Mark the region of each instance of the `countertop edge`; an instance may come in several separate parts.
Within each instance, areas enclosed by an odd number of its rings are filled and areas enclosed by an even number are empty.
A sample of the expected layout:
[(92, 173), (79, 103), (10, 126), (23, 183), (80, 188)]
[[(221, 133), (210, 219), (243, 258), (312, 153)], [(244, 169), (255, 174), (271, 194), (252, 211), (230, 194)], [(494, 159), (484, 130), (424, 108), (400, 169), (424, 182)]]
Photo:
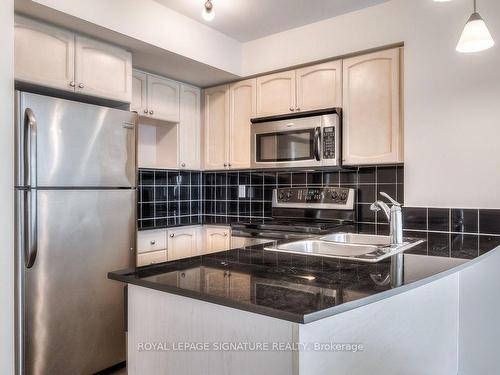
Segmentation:
[(292, 323), (307, 324), (368, 305), (415, 289), (446, 277), (470, 267), (480, 262), (485, 261), (496, 252), (500, 251), (500, 246), (476, 258), (449, 269), (402, 286), (359, 299), (355, 301), (349, 302), (310, 314), (296, 314), (279, 311), (261, 306), (248, 305), (209, 295), (201, 295), (197, 292), (193, 292), (165, 285), (160, 285), (150, 282), (132, 278), (125, 276), (132, 270), (124, 270), (109, 272), (108, 277), (109, 279), (177, 295), (195, 299), (224, 306), (254, 313), (292, 322)]

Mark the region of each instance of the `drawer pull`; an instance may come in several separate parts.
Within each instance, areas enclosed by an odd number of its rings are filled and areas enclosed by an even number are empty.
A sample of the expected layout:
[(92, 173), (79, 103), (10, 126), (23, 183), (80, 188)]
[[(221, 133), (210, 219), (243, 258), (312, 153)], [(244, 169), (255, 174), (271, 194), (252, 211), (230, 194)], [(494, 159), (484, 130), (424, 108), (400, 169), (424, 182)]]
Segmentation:
[(172, 239), (175, 235), (176, 234), (170, 234), (170, 236)]
[(156, 241), (155, 240), (151, 240), (150, 243), (151, 245), (155, 245), (156, 243)]

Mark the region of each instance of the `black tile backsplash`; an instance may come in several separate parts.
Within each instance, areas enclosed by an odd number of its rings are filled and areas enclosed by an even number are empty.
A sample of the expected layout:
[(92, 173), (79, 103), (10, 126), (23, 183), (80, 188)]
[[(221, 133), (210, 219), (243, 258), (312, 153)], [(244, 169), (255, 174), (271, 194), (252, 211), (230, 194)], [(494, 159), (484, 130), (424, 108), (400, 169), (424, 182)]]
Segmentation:
[[(278, 187), (301, 186), (341, 186), (355, 189), (357, 194), (356, 205), (356, 211), (359, 216), (358, 221), (370, 223), (377, 223), (377, 216), (368, 208), (377, 199), (383, 198), (376, 193), (383, 191), (398, 199), (398, 191), (403, 192), (403, 187), (396, 176), (403, 174), (403, 169), (396, 166), (385, 166), (381, 167), (363, 167), (356, 169), (342, 171), (334, 170), (310, 171), (275, 171), (259, 170), (255, 171), (203, 172), (203, 198), (204, 204), (203, 213), (207, 216), (219, 215), (229, 222), (253, 218), (272, 218), (272, 191)], [(387, 223), (387, 219), (379, 216), (379, 223)], [(383, 226), (379, 229), (386, 231)]]
[[(194, 172), (140, 169), (139, 173), (138, 206), (138, 229), (150, 229), (159, 227), (208, 223), (229, 223), (242, 220), (272, 218), (272, 193), (275, 188), (294, 186), (340, 186), (354, 188), (356, 192), (356, 220), (371, 233), (389, 235), (388, 221), (383, 212), (374, 213), (369, 206), (376, 200), (388, 201), (379, 194), (384, 191), (403, 204), (404, 200), (404, 166), (373, 166), (341, 171), (335, 170), (309, 171), (268, 171)], [(417, 254), (423, 254), (471, 259), (500, 245), (500, 210), (447, 208), (403, 207), (403, 224), (405, 236), (422, 238), (426, 241), (410, 252)]]
[(202, 206), (201, 199), (202, 195), (201, 190), (202, 173), (198, 172), (140, 169), (138, 179), (138, 226), (139, 230), (177, 225), (192, 224), (197, 224), (202, 223)]

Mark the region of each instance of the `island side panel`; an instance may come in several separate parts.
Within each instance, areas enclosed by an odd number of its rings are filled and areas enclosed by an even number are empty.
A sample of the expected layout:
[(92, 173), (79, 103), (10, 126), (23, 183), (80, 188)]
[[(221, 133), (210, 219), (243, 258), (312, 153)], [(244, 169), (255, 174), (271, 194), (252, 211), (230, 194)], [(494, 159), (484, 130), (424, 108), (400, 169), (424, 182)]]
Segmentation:
[(270, 344), (275, 342), (292, 343), (297, 341), (298, 324), (193, 299), (133, 285), (129, 285), (128, 308), (128, 375), (176, 375), (180, 374), (187, 375), (298, 375), (296, 352), (285, 351), (281, 352), (271, 351), (248, 352), (220, 351), (164, 351), (158, 350), (138, 351), (139, 345), (164, 344), (164, 347), (177, 343), (213, 343), (217, 342), (264, 343)]
[(500, 302), (498, 295), (500, 288), (500, 247), (487, 254), (478, 262), (459, 272), (460, 287), (459, 354), (459, 374), (468, 375), (479, 374), (483, 375), (498, 374), (500, 366), (498, 362), (498, 340), (500, 336), (500, 327), (498, 320), (500, 313)]
[(311, 323), (299, 327), (300, 343), (312, 348), (315, 343), (355, 343), (364, 345), (364, 351), (352, 352), (305, 351), (300, 353), (299, 364), (300, 374), (315, 375), (333, 374), (338, 375), (360, 375), (373, 374), (396, 375), (420, 375), (424, 374), (441, 375), (457, 375), (458, 305), (458, 275), (455, 274), (369, 305)]

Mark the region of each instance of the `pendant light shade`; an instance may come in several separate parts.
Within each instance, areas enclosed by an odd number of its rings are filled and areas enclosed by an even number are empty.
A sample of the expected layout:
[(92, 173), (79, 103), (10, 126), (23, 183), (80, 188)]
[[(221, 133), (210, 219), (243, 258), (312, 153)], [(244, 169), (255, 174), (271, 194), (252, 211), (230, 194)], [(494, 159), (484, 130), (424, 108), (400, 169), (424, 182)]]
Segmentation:
[(476, 10), (476, 1), (474, 0), (474, 12), (467, 21), (456, 48), (457, 52), (468, 53), (479, 52), (493, 47), (495, 43), (483, 19)]

